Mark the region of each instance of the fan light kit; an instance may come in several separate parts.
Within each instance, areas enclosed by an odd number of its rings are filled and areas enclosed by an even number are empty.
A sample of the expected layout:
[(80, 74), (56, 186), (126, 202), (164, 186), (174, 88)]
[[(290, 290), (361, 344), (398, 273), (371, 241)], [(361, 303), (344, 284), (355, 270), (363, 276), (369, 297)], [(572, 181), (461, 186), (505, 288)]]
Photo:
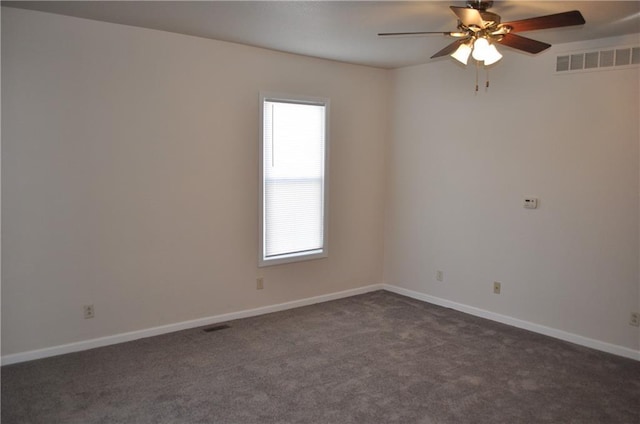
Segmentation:
[(495, 45), (489, 43), (488, 38), (480, 37), (459, 46), (455, 52), (449, 55), (461, 63), (467, 65), (470, 54), (476, 61), (483, 62), (485, 66), (491, 65), (501, 60), (503, 56), (498, 51)]
[[(458, 19), (457, 31), (449, 32), (411, 32), (379, 33), (378, 36), (407, 36), (437, 34), (458, 38), (454, 42), (448, 45), (430, 57), (435, 58), (449, 55), (463, 65), (467, 65), (470, 56), (475, 60), (478, 68), (482, 63), (485, 67), (492, 65), (501, 60), (502, 56), (496, 48), (496, 43), (529, 53), (536, 54), (548, 49), (551, 45), (546, 43), (520, 36), (514, 33), (519, 32), (554, 28), (584, 24), (585, 20), (578, 10), (503, 23), (500, 16), (486, 10), (493, 5), (493, 1), (467, 0), (467, 7), (449, 6)], [(478, 91), (477, 78), (476, 76), (476, 91)]]

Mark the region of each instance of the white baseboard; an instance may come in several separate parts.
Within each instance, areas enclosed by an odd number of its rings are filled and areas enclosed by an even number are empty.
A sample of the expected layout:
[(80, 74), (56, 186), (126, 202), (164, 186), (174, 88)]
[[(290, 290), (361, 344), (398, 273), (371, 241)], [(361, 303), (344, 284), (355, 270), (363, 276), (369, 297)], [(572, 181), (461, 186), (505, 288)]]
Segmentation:
[(7, 365), (100, 347), (168, 333), (208, 325), (266, 314), (358, 295), (382, 289), (422, 301), (449, 308), (473, 315), (570, 342), (587, 347), (640, 361), (640, 351), (608, 343), (574, 334), (466, 305), (389, 284), (376, 284), (368, 286), (262, 307), (187, 321), (114, 335), (24, 352), (2, 356), (1, 365)]
[(472, 315), (484, 318), (527, 330), (598, 350), (624, 357), (640, 361), (640, 350), (635, 350), (625, 347), (589, 338), (560, 330), (488, 311), (467, 305), (432, 296), (422, 293), (389, 284), (383, 284), (383, 289), (392, 292), (426, 302), (460, 311)]
[(271, 313), (353, 296), (383, 289), (382, 283), (367, 286), (283, 303), (203, 318), (140, 330), (108, 336), (56, 346), (24, 352), (2, 356), (1, 361), (2, 365), (6, 365), (91, 349), (105, 346), (173, 332), (203, 326)]

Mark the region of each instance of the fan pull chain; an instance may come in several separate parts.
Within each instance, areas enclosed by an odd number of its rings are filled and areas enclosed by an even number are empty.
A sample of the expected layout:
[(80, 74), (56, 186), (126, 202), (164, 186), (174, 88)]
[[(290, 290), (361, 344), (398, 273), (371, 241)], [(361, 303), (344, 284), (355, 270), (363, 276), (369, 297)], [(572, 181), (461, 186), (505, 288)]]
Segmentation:
[(479, 89), (478, 76), (479, 72), (480, 62), (478, 61), (476, 61), (476, 79), (475, 90), (476, 94), (478, 93)]
[(486, 74), (486, 87), (485, 85), (486, 91), (487, 91), (489, 87), (489, 70), (486, 66), (485, 68)]

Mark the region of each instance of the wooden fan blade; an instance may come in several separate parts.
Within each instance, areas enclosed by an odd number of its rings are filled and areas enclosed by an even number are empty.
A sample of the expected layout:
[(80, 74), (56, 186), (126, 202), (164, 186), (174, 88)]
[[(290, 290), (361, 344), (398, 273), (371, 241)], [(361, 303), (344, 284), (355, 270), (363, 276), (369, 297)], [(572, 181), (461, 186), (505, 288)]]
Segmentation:
[(451, 33), (449, 32), (432, 32), (426, 31), (424, 32), (406, 32), (384, 33), (378, 33), (377, 35), (382, 37), (397, 36), (415, 36), (433, 34), (439, 34), (447, 36), (451, 35)]
[(516, 21), (504, 23), (500, 26), (508, 26), (512, 28), (511, 32), (520, 32), (537, 30), (585, 24), (585, 20), (580, 12), (576, 10), (567, 12), (543, 16)]
[(459, 39), (461, 40), (457, 40), (443, 48), (443, 49), (431, 56), (431, 59), (435, 58), (449, 55), (457, 50), (460, 45), (467, 41), (467, 39)]
[(479, 11), (475, 9), (464, 7), (450, 6), (450, 8), (462, 23), (465, 27), (475, 26), (483, 29), (483, 20), (481, 15)]
[(502, 39), (498, 43), (520, 50), (535, 54), (547, 49), (552, 46), (546, 43), (516, 35), (516, 34), (509, 33), (504, 35)]

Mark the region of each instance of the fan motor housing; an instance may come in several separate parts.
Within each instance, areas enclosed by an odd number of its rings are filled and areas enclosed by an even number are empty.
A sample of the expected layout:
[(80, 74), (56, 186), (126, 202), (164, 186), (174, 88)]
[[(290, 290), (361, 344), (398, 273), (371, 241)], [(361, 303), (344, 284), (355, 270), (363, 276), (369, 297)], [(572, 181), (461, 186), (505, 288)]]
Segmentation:
[(475, 9), (481, 11), (485, 11), (493, 5), (493, 1), (470, 0), (467, 0), (467, 7)]

